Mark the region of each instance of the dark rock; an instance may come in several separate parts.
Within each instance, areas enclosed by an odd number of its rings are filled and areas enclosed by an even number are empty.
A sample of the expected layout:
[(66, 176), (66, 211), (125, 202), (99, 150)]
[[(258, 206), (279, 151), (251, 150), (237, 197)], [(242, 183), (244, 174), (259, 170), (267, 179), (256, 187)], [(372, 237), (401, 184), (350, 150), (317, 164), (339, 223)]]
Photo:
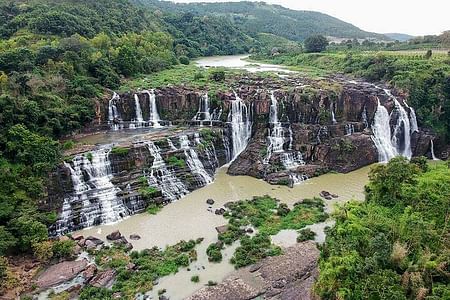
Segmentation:
[(220, 209), (216, 209), (215, 212), (216, 215), (223, 215), (224, 214), (226, 210), (223, 208), (218, 208)]
[(255, 231), (251, 228), (247, 228), (246, 230), (246, 234), (247, 233), (251, 234)]
[(215, 227), (216, 230), (219, 234), (224, 233), (228, 230), (228, 225), (223, 225), (221, 226)]
[(90, 283), (92, 286), (99, 287), (107, 287), (111, 285), (114, 280), (116, 275), (116, 271), (112, 269), (109, 269), (98, 273), (95, 277), (91, 279)]
[(169, 300), (169, 298), (168, 297), (164, 295), (160, 295), (159, 298), (159, 300)]
[(142, 238), (138, 235), (136, 234), (131, 234), (129, 238), (132, 240), (139, 240)]
[(326, 197), (331, 196), (331, 194), (327, 191), (321, 191), (319, 195), (320, 195), (320, 196), (325, 198)]
[(216, 202), (212, 199), (207, 199), (206, 202), (208, 205), (212, 205)]
[(89, 241), (90, 241), (96, 245), (100, 245), (104, 244), (104, 240), (103, 242), (101, 239), (91, 236), (89, 236), (84, 240)]
[(41, 274), (39, 276), (36, 282), (39, 288), (45, 289), (59, 284), (70, 280), (77, 276), (81, 272), (86, 269), (89, 262), (85, 259), (77, 261), (67, 261), (56, 264), (51, 266)]
[(114, 241), (118, 240), (122, 238), (122, 236), (120, 232), (120, 231), (117, 230), (107, 235), (106, 238), (109, 240)]
[(340, 197), (336, 194), (331, 194), (332, 198), (337, 198)]
[(68, 292), (70, 294), (79, 294), (77, 293), (81, 290), (82, 286), (81, 284), (77, 284), (75, 285), (70, 287), (65, 291)]

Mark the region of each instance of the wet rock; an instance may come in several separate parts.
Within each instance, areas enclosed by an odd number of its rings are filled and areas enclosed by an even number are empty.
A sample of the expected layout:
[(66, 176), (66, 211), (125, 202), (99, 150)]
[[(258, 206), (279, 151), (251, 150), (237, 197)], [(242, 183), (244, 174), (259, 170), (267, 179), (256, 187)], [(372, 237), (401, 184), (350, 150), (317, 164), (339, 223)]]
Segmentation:
[(336, 194), (331, 194), (331, 197), (333, 198), (337, 198), (340, 197)]
[(99, 245), (105, 244), (103, 243), (105, 242), (100, 239), (92, 236), (88, 236), (86, 239), (86, 241), (90, 241), (96, 245), (96, 246)]
[(86, 282), (90, 281), (94, 276), (97, 270), (97, 268), (95, 264), (91, 264), (83, 271), (82, 275), (85, 279)]
[(169, 298), (168, 297), (164, 295), (160, 295), (159, 298), (159, 300), (169, 300)]
[(90, 240), (86, 240), (84, 244), (84, 245), (87, 250), (91, 250), (96, 249), (98, 245), (97, 244)]
[(76, 241), (79, 241), (84, 239), (84, 236), (79, 234), (74, 234), (76, 235), (72, 235), (72, 239)]
[(118, 240), (122, 238), (122, 235), (119, 230), (117, 230), (107, 235), (106, 238), (109, 240), (114, 241)]
[(132, 240), (139, 240), (142, 238), (138, 235), (136, 234), (132, 234), (128, 237)]
[(107, 270), (106, 270), (97, 274), (90, 282), (91, 285), (97, 287), (106, 287), (110, 286), (113, 282), (115, 278), (116, 274), (115, 270), (109, 269)]
[(215, 212), (216, 215), (223, 215), (224, 214), (226, 210), (223, 208), (218, 208), (220, 209), (216, 209)]
[(221, 226), (215, 227), (216, 231), (220, 234), (225, 233), (228, 229), (228, 225), (223, 225)]
[(56, 264), (51, 266), (40, 275), (37, 280), (36, 283), (39, 288), (45, 289), (64, 282), (71, 280), (81, 272), (86, 269), (89, 262), (85, 259), (77, 261), (67, 261)]
[(331, 194), (327, 191), (321, 191), (319, 194), (320, 196), (325, 198), (326, 197), (331, 196)]
[(212, 199), (207, 199), (206, 202), (208, 205), (212, 205), (216, 202)]
[(74, 293), (75, 294), (79, 294), (77, 293), (81, 290), (82, 286), (81, 284), (76, 284), (76, 285), (69, 287), (66, 291), (70, 294)]

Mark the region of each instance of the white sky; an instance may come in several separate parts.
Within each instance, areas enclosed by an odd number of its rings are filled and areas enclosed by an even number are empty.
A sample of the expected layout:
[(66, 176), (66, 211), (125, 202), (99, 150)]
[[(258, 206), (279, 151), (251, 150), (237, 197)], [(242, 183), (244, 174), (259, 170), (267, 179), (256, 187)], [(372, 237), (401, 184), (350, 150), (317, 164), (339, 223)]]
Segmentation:
[[(292, 9), (319, 11), (328, 14), (355, 25), (364, 30), (379, 33), (389, 33), (393, 32), (404, 33), (415, 35), (438, 34), (445, 30), (450, 30), (450, 0), (265, 0), (266, 3), (279, 4)], [(175, 2), (235, 2), (239, 0), (229, 0), (225, 1), (221, 0), (176, 0)]]

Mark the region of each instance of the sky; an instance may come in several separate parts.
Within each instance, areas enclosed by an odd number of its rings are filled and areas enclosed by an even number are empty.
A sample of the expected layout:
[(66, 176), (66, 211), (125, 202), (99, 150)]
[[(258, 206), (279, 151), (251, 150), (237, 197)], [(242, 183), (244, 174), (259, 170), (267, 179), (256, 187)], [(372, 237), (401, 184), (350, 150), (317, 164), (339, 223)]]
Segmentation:
[[(293, 9), (302, 10), (310, 10), (322, 12), (333, 16), (357, 26), (363, 30), (380, 33), (404, 33), (416, 36), (418, 35), (439, 34), (446, 30), (450, 30), (450, 0), (264, 0), (268, 3), (277, 4)], [(202, 0), (176, 0), (175, 2), (235, 2), (239, 0), (210, 0), (206, 1)]]

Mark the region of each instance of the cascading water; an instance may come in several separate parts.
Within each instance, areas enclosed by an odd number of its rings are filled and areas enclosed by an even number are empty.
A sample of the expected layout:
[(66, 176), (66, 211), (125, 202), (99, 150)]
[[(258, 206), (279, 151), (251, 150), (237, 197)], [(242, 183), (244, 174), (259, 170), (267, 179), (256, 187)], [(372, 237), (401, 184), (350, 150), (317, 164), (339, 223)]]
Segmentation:
[(179, 139), (180, 139), (180, 149), (184, 149), (184, 153), (186, 158), (186, 162), (192, 173), (197, 175), (197, 176), (201, 181), (202, 184), (210, 184), (213, 180), (212, 176), (206, 171), (202, 163), (199, 158), (197, 153), (194, 149), (190, 147), (190, 143), (187, 135), (181, 135)]
[(365, 105), (364, 107), (361, 118), (362, 118), (362, 120), (365, 126), (365, 128), (368, 128), (369, 126), (367, 114), (367, 110)]
[(277, 152), (283, 152), (284, 138), (284, 130), (281, 123), (278, 119), (278, 102), (272, 91), (271, 96), (271, 102), (269, 116), (269, 124), (272, 128), (269, 128), (268, 140), (267, 155), (264, 159), (264, 164), (268, 164), (272, 155), (272, 153)]
[(410, 113), (410, 118), (411, 130), (411, 134), (419, 131), (416, 114), (414, 109), (408, 105), (406, 101), (404, 101), (405, 106), (409, 109)]
[(167, 138), (167, 140), (168, 144), (172, 151), (173, 150), (178, 150), (174, 144), (173, 143), (171, 139), (169, 138)]
[(175, 175), (172, 170), (168, 169), (166, 164), (161, 155), (160, 149), (152, 142), (145, 142), (146, 145), (151, 155), (154, 159), (150, 172), (147, 176), (148, 181), (149, 185), (160, 188), (161, 192), (165, 199), (167, 199), (171, 201), (175, 201), (179, 199), (183, 196), (189, 193), (185, 186)]
[(117, 130), (120, 129), (120, 124), (117, 123), (121, 121), (121, 117), (117, 109), (116, 103), (114, 103), (120, 99), (120, 98), (118, 94), (114, 92), (112, 97), (109, 101), (108, 108), (108, 123), (113, 130)]
[(352, 135), (355, 131), (354, 126), (354, 124), (348, 123), (349, 124), (345, 124), (345, 129), (347, 137), (348, 136)]
[(373, 123), (372, 128), (373, 134), (372, 138), (378, 151), (379, 158), (379, 162), (386, 162), (398, 155), (397, 149), (393, 145), (391, 139), (390, 117), (388, 112), (386, 108), (382, 106), (378, 98), (378, 104)]
[(199, 108), (198, 112), (196, 114), (193, 119), (195, 121), (200, 121), (200, 125), (203, 125), (203, 122), (206, 121), (211, 121), (211, 117), (209, 105), (209, 100), (207, 92), (206, 94), (202, 95), (200, 99)]
[(250, 111), (247, 106), (241, 98), (235, 93), (235, 100), (231, 102), (231, 109), (228, 116), (228, 122), (231, 126), (232, 156), (233, 161), (246, 147), (251, 136), (252, 123), (251, 120)]
[(69, 197), (64, 200), (62, 213), (56, 227), (56, 233), (61, 234), (71, 230), (88, 227), (95, 225), (112, 223), (117, 221), (130, 214), (123, 202), (117, 195), (121, 190), (111, 182), (112, 174), (109, 158), (109, 154), (111, 147), (90, 152), (86, 155), (76, 155), (71, 164), (64, 164), (70, 171), (74, 192)]
[(439, 160), (435, 155), (434, 148), (434, 143), (433, 139), (430, 139), (430, 147), (432, 159), (436, 161)]
[(335, 118), (335, 107), (334, 103), (331, 103), (330, 106), (331, 115), (332, 119), (332, 124), (336, 124), (337, 122)]
[(409, 117), (406, 111), (396, 98), (391, 94), (389, 90), (385, 89), (386, 94), (394, 100), (395, 107), (393, 111), (392, 111), (389, 119), (396, 118), (396, 124), (395, 124), (392, 136), (392, 143), (397, 150), (399, 154), (408, 158), (411, 158), (412, 154), (411, 147), (411, 129)]
[(146, 90), (142, 92), (147, 94), (149, 98), (149, 120), (148, 120), (152, 125), (153, 127), (157, 128), (161, 127), (160, 121), (161, 121), (157, 108), (156, 101), (156, 96), (153, 89), (149, 91)]
[(305, 161), (303, 160), (303, 156), (301, 152), (293, 152), (289, 153), (282, 153), (280, 156), (280, 160), (283, 166), (287, 169), (293, 169), (298, 167), (299, 166), (305, 165)]
[(135, 123), (136, 127), (141, 127), (143, 124), (144, 123), (142, 113), (141, 107), (138, 95), (136, 94), (134, 94), (135, 105), (136, 117)]
[(292, 186), (293, 185), (299, 184), (309, 179), (307, 175), (305, 174), (300, 174), (290, 173), (289, 176)]

